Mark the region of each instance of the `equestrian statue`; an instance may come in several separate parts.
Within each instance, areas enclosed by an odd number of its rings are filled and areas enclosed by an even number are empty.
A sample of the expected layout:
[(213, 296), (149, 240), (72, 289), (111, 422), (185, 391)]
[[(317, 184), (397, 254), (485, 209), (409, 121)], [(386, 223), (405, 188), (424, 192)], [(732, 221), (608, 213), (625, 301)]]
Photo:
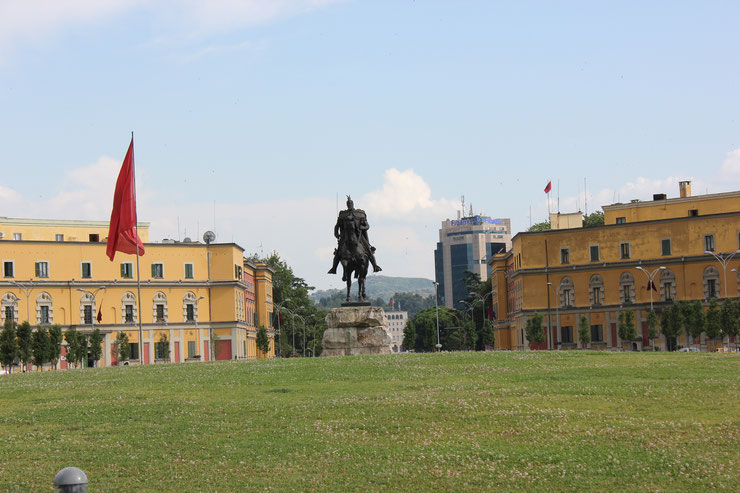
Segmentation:
[(338, 241), (338, 245), (334, 252), (333, 266), (327, 273), (336, 274), (338, 265), (342, 263), (343, 271), (342, 281), (346, 281), (347, 287), (346, 301), (350, 302), (350, 294), (353, 272), (358, 284), (358, 302), (364, 302), (366, 297), (365, 286), (365, 281), (370, 263), (373, 267), (373, 272), (378, 272), (382, 270), (377, 264), (374, 256), (375, 248), (370, 245), (367, 231), (369, 227), (366, 214), (363, 210), (355, 209), (351, 197), (347, 196), (347, 209), (340, 211), (334, 230), (334, 235)]

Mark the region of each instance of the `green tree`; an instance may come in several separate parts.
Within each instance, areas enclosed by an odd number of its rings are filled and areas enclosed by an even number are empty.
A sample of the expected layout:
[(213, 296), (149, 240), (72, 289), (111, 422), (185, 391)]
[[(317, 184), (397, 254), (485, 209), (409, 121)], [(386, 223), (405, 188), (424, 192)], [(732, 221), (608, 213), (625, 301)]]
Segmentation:
[(257, 331), (256, 338), (256, 345), (258, 349), (266, 356), (269, 351), (269, 340), (266, 328), (264, 326), (260, 326)]
[(658, 322), (658, 316), (654, 310), (650, 310), (647, 315), (648, 335), (649, 340), (650, 338), (651, 345), (655, 346), (654, 341), (658, 336), (658, 332), (657, 328)]
[[(688, 321), (688, 330), (695, 343), (700, 339), (701, 333), (707, 329), (707, 321), (705, 312), (701, 300), (695, 300), (690, 303), (688, 311), (690, 314)], [(716, 307), (716, 299), (715, 301), (715, 309)]]
[(494, 348), (495, 338), (492, 323), (492, 321), (485, 321), (482, 325), (480, 332), (480, 339), (482, 348), (484, 351), (487, 347)]
[(728, 298), (723, 301), (721, 312), (721, 323), (722, 327), (721, 332), (723, 337), (737, 337), (739, 330), (740, 316), (740, 307), (737, 302), (730, 298)]
[(634, 324), (635, 313), (631, 310), (626, 310), (619, 313), (619, 327), (618, 325), (619, 337), (624, 341), (633, 341), (637, 336), (636, 328)]
[(90, 344), (90, 348), (89, 353), (95, 367), (98, 363), (102, 355), (103, 351), (103, 337), (98, 328), (96, 327), (92, 332), (89, 339)]
[(709, 306), (706, 312), (706, 323), (705, 327), (706, 337), (711, 340), (714, 341), (719, 338), (722, 332), (722, 327), (721, 314), (718, 303), (716, 298), (711, 298), (709, 304)]
[(403, 331), (403, 339), (402, 344), (405, 350), (411, 350), (415, 348), (416, 342), (416, 331), (414, 328), (413, 322), (409, 319), (406, 324)]
[(155, 347), (157, 359), (164, 360), (169, 363), (170, 359), (170, 349), (168, 337), (166, 333), (160, 333), (159, 341), (157, 342)]
[(123, 331), (119, 331), (114, 343), (117, 352), (118, 358), (118, 362), (121, 363), (129, 359), (131, 350), (129, 340), (127, 334)]
[(583, 227), (588, 228), (600, 226), (604, 226), (604, 215), (602, 211), (596, 211), (588, 215), (583, 215)]
[(18, 353), (18, 347), (16, 339), (16, 333), (15, 322), (9, 318), (5, 322), (4, 328), (0, 334), (0, 362), (5, 369), (10, 373)]
[(542, 222), (536, 223), (531, 226), (527, 229), (527, 232), (539, 232), (546, 231), (551, 229), (549, 220)]
[(32, 330), (28, 321), (24, 321), (17, 327), (16, 334), (18, 349), (18, 357), (23, 368), (25, 369), (32, 359)]
[(61, 325), (55, 324), (49, 328), (49, 352), (47, 360), (51, 362), (52, 368), (56, 369), (56, 366), (60, 358), (61, 352), (61, 348), (63, 337)]
[(43, 365), (48, 361), (49, 351), (49, 336), (48, 329), (43, 326), (39, 326), (33, 334), (32, 349), (32, 355), (33, 363), (39, 371), (43, 371)]
[(79, 334), (75, 327), (71, 326), (65, 331), (64, 336), (67, 346), (67, 350), (66, 357), (68, 366), (74, 364), (75, 368), (77, 367), (77, 363), (80, 358), (79, 354), (81, 350), (81, 342), (79, 339)]
[(590, 326), (588, 318), (584, 315), (581, 315), (579, 322), (579, 339), (581, 343), (583, 348), (586, 348), (587, 344), (591, 342)]
[(661, 317), (661, 332), (666, 338), (667, 351), (674, 351), (676, 348), (676, 339), (683, 329), (684, 325), (683, 318), (683, 311), (680, 305), (675, 303), (662, 310)]
[(538, 345), (544, 342), (545, 338), (543, 327), (543, 315), (536, 312), (533, 316), (528, 319), (525, 326), (525, 331), (528, 341), (532, 344)]
[[(419, 352), (430, 351), (434, 351), (437, 343), (437, 307), (429, 308), (418, 313), (406, 323), (416, 332), (416, 337), (414, 349)], [(457, 330), (453, 328), (461, 326), (459, 315), (456, 311), (443, 306), (438, 307), (439, 319), (439, 339), (443, 350), (450, 350), (455, 349), (456, 340), (454, 333)]]

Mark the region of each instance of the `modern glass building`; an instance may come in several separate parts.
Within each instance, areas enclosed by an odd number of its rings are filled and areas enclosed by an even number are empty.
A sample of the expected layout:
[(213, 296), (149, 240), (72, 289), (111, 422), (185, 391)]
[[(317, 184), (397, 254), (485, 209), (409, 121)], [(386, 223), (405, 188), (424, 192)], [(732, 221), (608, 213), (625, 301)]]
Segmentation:
[(469, 271), (478, 274), (482, 280), (487, 280), (489, 273), (488, 260), (493, 254), (507, 252), (511, 247), (511, 239), (510, 218), (493, 218), (486, 216), (472, 214), (468, 217), (462, 217), (455, 220), (448, 219), (442, 222), (440, 237), (435, 253), (435, 269), (438, 303), (451, 308), (459, 308), (460, 301), (468, 296), (464, 281), (465, 272)]

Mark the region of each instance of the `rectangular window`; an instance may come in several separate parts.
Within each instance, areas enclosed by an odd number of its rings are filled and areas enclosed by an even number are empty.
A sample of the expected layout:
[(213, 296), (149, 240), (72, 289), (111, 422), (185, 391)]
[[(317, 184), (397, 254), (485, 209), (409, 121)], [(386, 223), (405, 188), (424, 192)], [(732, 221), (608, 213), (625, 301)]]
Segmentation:
[(564, 326), (562, 327), (561, 328), (561, 342), (564, 343), (573, 343), (573, 327), (571, 326)]
[(630, 257), (630, 244), (625, 242), (626, 243), (620, 243), (620, 258), (623, 259), (629, 259)]
[(62, 234), (56, 234), (55, 237), (55, 241), (59, 242), (63, 242), (64, 240), (64, 235)]
[(626, 217), (617, 217), (616, 220), (616, 224), (626, 224)]
[(3, 269), (4, 277), (8, 277), (10, 278), (14, 277), (14, 261), (4, 261), (3, 264)]
[(83, 307), (84, 319), (84, 324), (92, 324), (92, 317), (93, 319), (92, 310), (92, 306), (90, 305), (86, 305)]
[(161, 263), (152, 263), (151, 268), (151, 274), (152, 278), (156, 278), (159, 279), (163, 278), (163, 264)]
[(191, 263), (185, 263), (184, 266), (184, 277), (187, 279), (193, 279), (194, 277), (194, 271), (193, 264)]
[(194, 304), (190, 303), (186, 305), (186, 320), (190, 322), (194, 321), (195, 320), (194, 313)]
[(572, 306), (572, 294), (571, 290), (567, 289), (564, 289), (562, 293), (563, 295), (563, 306), (566, 307)]
[(661, 253), (664, 257), (665, 256), (671, 255), (672, 251), (671, 244), (671, 239), (662, 239), (661, 242)]
[(137, 343), (130, 343), (129, 346), (130, 350), (129, 355), (129, 359), (132, 360), (138, 360), (139, 358), (139, 344)]
[(186, 357), (191, 358), (197, 356), (196, 345), (196, 341), (188, 341), (188, 348), (187, 350), (188, 356)]
[(626, 285), (624, 286), (623, 287), (623, 302), (626, 303), (631, 303), (631, 287), (630, 285)]
[(92, 277), (91, 266), (91, 262), (82, 262), (81, 265), (81, 274), (82, 278), (90, 278)]
[(14, 310), (13, 306), (6, 306), (5, 309), (5, 320), (14, 320)]
[(49, 307), (44, 305), (43, 305), (39, 307), (40, 309), (40, 323), (44, 324), (48, 324), (49, 322)]
[(123, 262), (125, 263), (121, 263), (121, 277), (124, 278), (133, 278), (133, 264), (130, 262)]
[(48, 262), (44, 261), (40, 261), (35, 263), (35, 273), (36, 277), (41, 278), (49, 278)]
[(164, 322), (164, 305), (162, 304), (157, 304), (156, 307), (156, 316), (157, 322)]
[(242, 276), (242, 267), (238, 265), (235, 265), (235, 278), (239, 280), (241, 280)]
[(17, 241), (21, 241), (22, 239), (22, 233), (13, 233), (13, 239)]
[(709, 235), (705, 235), (704, 238), (704, 245), (705, 251), (713, 252), (715, 249), (715, 241), (714, 236), (715, 235), (711, 234)]
[(708, 298), (715, 298), (716, 296), (716, 281), (713, 279), (708, 279), (707, 282), (707, 286)]
[(133, 305), (125, 305), (125, 321), (128, 323), (133, 323), (134, 321), (134, 309)]
[(599, 246), (597, 245), (591, 245), (590, 248), (590, 259), (592, 262), (599, 261), (600, 257)]
[(593, 291), (593, 304), (596, 305), (600, 305), (601, 303), (601, 288), (599, 287), (594, 287), (592, 291)]
[(664, 282), (663, 286), (665, 295), (665, 300), (668, 301), (672, 300), (672, 283), (670, 282)]
[(92, 242), (99, 242), (99, 234), (89, 234), (89, 241)]
[(594, 342), (603, 342), (603, 334), (602, 325), (591, 325), (591, 341)]
[(569, 262), (569, 248), (561, 248), (560, 252), (561, 258), (561, 264), (568, 264)]
[(698, 213), (698, 209), (691, 209), (688, 211), (688, 215), (691, 217), (695, 217), (699, 215)]

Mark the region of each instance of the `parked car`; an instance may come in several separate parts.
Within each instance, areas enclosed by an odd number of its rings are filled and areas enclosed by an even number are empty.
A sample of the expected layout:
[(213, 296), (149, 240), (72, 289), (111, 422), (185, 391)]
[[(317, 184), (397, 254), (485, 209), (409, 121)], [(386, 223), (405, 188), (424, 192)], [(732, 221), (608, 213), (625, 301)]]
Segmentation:
[(693, 347), (685, 347), (680, 349), (679, 348), (678, 352), (697, 352), (701, 351), (697, 348)]

